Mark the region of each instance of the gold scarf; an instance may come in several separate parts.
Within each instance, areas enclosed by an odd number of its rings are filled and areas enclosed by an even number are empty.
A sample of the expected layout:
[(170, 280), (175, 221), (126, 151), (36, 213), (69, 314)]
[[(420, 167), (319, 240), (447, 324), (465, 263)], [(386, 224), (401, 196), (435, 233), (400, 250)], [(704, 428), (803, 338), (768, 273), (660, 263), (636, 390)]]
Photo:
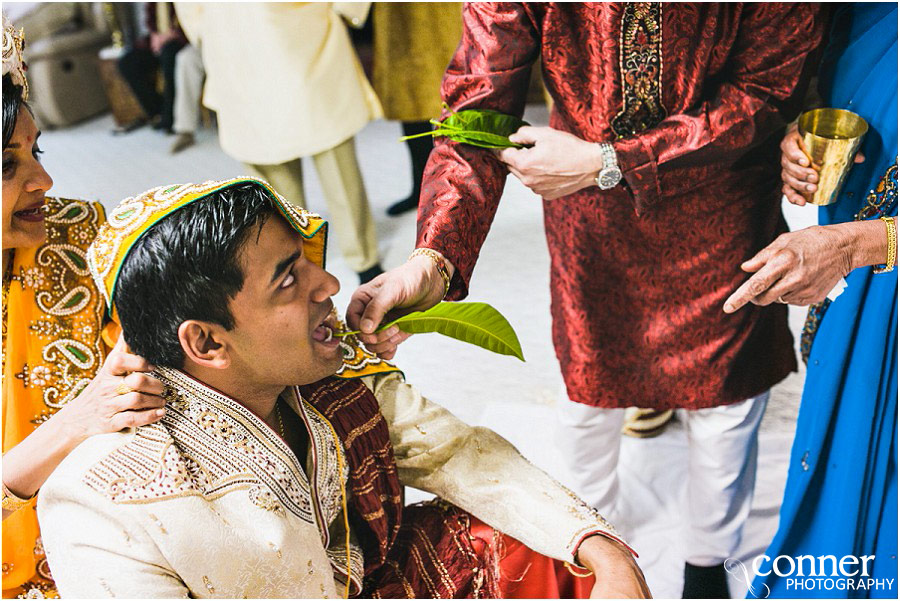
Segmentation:
[[(2, 405), (3, 453), (19, 443), (83, 388), (92, 379), (108, 351), (103, 338), (115, 334), (116, 326), (111, 323), (104, 331), (104, 304), (91, 279), (85, 251), (105, 219), (101, 204), (71, 200), (47, 198), (47, 241), (38, 247), (16, 250), (3, 282), (3, 360)], [(53, 595), (55, 591), (43, 552), (33, 501), (3, 521), (3, 597), (25, 593)]]

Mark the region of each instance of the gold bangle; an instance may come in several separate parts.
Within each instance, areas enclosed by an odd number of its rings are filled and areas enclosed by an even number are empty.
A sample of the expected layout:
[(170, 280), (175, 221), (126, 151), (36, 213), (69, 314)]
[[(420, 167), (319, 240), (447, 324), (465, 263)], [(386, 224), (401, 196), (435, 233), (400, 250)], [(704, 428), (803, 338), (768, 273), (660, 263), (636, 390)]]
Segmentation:
[(440, 254), (432, 249), (422, 247), (414, 250), (411, 254), (408, 259), (409, 260), (416, 256), (427, 256), (433, 261), (444, 285), (444, 289), (442, 299), (446, 297), (450, 287), (450, 276), (444, 260)]
[(5, 511), (14, 512), (27, 506), (35, 496), (33, 495), (27, 499), (23, 499), (12, 493), (3, 482), (2, 487), (2, 509)]
[(895, 266), (897, 249), (897, 230), (894, 218), (884, 216), (880, 218), (885, 224), (887, 236), (887, 256), (884, 267), (874, 269), (873, 272), (877, 274), (892, 272)]
[(578, 578), (587, 578), (593, 575), (592, 571), (586, 568), (580, 568), (587, 570), (587, 573), (580, 573), (576, 572), (573, 565), (568, 562), (564, 562), (564, 564), (569, 573)]

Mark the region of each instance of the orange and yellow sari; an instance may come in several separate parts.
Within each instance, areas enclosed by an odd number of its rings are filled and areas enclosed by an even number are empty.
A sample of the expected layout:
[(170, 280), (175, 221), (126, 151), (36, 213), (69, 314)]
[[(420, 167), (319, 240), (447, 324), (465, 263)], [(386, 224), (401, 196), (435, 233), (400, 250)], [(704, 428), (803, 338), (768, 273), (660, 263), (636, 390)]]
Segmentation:
[[(104, 360), (115, 326), (104, 328), (104, 303), (91, 279), (85, 252), (106, 217), (100, 203), (47, 198), (47, 240), (36, 248), (15, 250), (13, 260), (3, 276), (2, 445), (4, 453), (20, 442), (72, 398), (92, 379)], [(33, 500), (3, 521), (2, 534), (3, 597), (56, 597), (56, 591), (43, 550)]]

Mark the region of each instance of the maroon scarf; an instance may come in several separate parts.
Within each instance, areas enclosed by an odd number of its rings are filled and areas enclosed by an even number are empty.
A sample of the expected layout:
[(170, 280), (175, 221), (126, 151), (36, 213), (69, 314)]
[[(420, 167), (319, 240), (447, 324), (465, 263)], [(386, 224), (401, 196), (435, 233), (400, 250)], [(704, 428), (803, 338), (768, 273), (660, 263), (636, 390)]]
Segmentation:
[(469, 514), (442, 501), (403, 507), (403, 494), (387, 426), (375, 396), (360, 380), (331, 377), (300, 388), (301, 395), (329, 420), (343, 444), (349, 469), (348, 490), (351, 526), (362, 547), (365, 560), (365, 580), (363, 596), (376, 598), (498, 597), (496, 571), (497, 557), (495, 544), (471, 537)]

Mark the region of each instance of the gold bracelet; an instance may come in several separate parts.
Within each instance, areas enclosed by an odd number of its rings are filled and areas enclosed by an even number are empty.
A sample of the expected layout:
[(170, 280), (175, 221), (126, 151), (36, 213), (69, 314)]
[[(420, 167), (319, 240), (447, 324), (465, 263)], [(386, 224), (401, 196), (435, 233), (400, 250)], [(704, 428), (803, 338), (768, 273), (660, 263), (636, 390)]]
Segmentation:
[(884, 267), (874, 269), (873, 273), (878, 274), (892, 272), (895, 266), (897, 249), (897, 230), (894, 218), (884, 216), (880, 218), (885, 224), (887, 236), (887, 256)]
[(575, 566), (574, 566), (568, 562), (564, 562), (564, 565), (569, 572), (569, 573), (578, 578), (585, 578), (589, 577), (593, 575), (592, 571), (586, 568), (579, 568), (582, 569), (587, 570), (587, 573), (579, 573), (575, 571)]
[(422, 247), (414, 250), (411, 254), (408, 259), (409, 260), (416, 256), (427, 256), (433, 261), (444, 284), (444, 289), (442, 299), (446, 297), (450, 287), (450, 276), (444, 260), (440, 254), (432, 249)]
[(12, 493), (3, 482), (2, 487), (2, 509), (5, 511), (14, 512), (27, 506), (35, 496), (33, 495), (27, 499), (23, 499)]

